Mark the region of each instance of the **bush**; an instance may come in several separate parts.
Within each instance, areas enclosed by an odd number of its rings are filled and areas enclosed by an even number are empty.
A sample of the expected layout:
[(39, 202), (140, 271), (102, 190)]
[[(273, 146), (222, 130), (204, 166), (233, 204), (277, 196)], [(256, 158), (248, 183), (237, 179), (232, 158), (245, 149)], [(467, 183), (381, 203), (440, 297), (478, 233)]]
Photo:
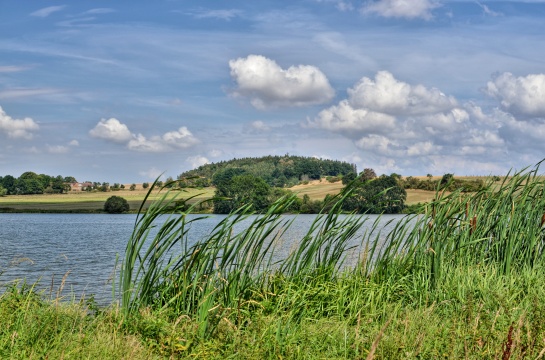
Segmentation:
[(106, 201), (104, 205), (104, 211), (111, 214), (117, 214), (129, 211), (130, 207), (128, 202), (127, 201), (127, 200), (122, 197), (116, 196), (110, 196)]

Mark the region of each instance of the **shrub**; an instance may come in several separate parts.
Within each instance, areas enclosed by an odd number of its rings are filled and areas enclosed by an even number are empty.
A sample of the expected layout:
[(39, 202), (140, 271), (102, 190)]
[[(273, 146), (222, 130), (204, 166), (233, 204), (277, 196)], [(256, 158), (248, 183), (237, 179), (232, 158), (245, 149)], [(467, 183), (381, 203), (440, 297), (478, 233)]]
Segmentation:
[(127, 201), (127, 200), (122, 197), (116, 196), (110, 196), (106, 201), (104, 205), (104, 211), (111, 214), (116, 214), (125, 212), (129, 211), (130, 207), (128, 202)]

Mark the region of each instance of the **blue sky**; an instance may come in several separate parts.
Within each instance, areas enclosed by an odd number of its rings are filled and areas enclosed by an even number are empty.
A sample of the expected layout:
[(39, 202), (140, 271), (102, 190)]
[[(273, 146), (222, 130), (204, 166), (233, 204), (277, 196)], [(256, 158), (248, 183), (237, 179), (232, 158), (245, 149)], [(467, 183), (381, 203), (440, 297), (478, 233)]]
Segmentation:
[(0, 175), (19, 175), (24, 171), (76, 177), (79, 181), (146, 182), (163, 172), (173, 177), (200, 164), (243, 157), (290, 154), (343, 160), (356, 164), (360, 170), (370, 166), (378, 173), (410, 175), (442, 174), (475, 175), (499, 174), (538, 163), (545, 155), (545, 1), (345, 0), (267, 1), (88, 1), (0, 0)]

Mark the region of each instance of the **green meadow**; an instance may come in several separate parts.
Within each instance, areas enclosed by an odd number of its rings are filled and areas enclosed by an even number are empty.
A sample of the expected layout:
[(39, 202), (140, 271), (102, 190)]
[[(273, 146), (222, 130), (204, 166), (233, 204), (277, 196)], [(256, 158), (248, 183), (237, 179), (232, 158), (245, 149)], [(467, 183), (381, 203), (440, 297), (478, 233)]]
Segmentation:
[[(116, 282), (121, 295), (119, 302), (106, 308), (97, 307), (92, 299), (61, 299), (34, 291), (33, 284), (20, 283), (8, 285), (0, 298), (0, 358), (55, 358), (148, 359), (152, 358), (243, 359), (497, 359), (542, 358), (545, 354), (545, 182), (536, 168), (504, 177), (501, 183), (490, 182), (476, 193), (437, 191), (419, 215), (410, 215), (399, 221), (391, 232), (383, 234), (376, 222), (361, 240), (358, 264), (350, 267), (342, 266), (351, 242), (367, 220), (363, 216), (341, 214), (342, 202), (352, 194), (349, 186), (332, 199), (328, 212), (317, 217), (308, 232), (291, 252), (278, 260), (275, 256), (283, 231), (291, 225), (281, 215), (295, 200), (293, 196), (284, 197), (273, 204), (265, 214), (252, 218), (251, 208), (243, 207), (222, 220), (207, 237), (196, 243), (188, 242), (188, 227), (200, 220), (183, 216), (200, 205), (195, 198), (190, 208), (176, 206), (183, 193), (151, 190), (144, 202), (154, 196), (154, 201), (139, 213), (122, 262), (120, 275)], [(242, 232), (232, 230), (243, 221), (247, 224)], [(152, 238), (149, 230), (156, 226), (159, 231)], [(175, 255), (168, 251), (175, 247), (183, 250)]]

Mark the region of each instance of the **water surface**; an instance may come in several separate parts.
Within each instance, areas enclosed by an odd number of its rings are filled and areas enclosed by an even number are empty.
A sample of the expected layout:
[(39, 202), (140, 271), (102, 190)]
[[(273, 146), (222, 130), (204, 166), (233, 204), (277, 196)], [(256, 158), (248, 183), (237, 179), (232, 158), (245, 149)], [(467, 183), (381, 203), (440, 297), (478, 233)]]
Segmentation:
[[(74, 296), (77, 300), (84, 296), (88, 298), (92, 293), (100, 304), (112, 303), (112, 280), (117, 281), (119, 264), (123, 258), (124, 250), (133, 230), (136, 215), (130, 214), (115, 215), (103, 214), (0, 214), (0, 285), (23, 279), (32, 284), (39, 280), (38, 287), (55, 298), (65, 276), (63, 296)], [(295, 220), (283, 237), (278, 249), (279, 256), (286, 256), (306, 232), (316, 215), (297, 215)], [(226, 216), (214, 215), (193, 223), (190, 232), (190, 239), (194, 241), (205, 236)], [(376, 216), (370, 215), (362, 231), (354, 241), (354, 245), (361, 241), (365, 229), (371, 226)], [(382, 224), (400, 219), (400, 215), (387, 215), (380, 220)], [(285, 215), (285, 220), (292, 220), (295, 215)], [(190, 219), (201, 215), (188, 215)], [(116, 271), (116, 255), (119, 259)], [(392, 225), (382, 231), (386, 233)], [(244, 224), (237, 229), (242, 230)]]

